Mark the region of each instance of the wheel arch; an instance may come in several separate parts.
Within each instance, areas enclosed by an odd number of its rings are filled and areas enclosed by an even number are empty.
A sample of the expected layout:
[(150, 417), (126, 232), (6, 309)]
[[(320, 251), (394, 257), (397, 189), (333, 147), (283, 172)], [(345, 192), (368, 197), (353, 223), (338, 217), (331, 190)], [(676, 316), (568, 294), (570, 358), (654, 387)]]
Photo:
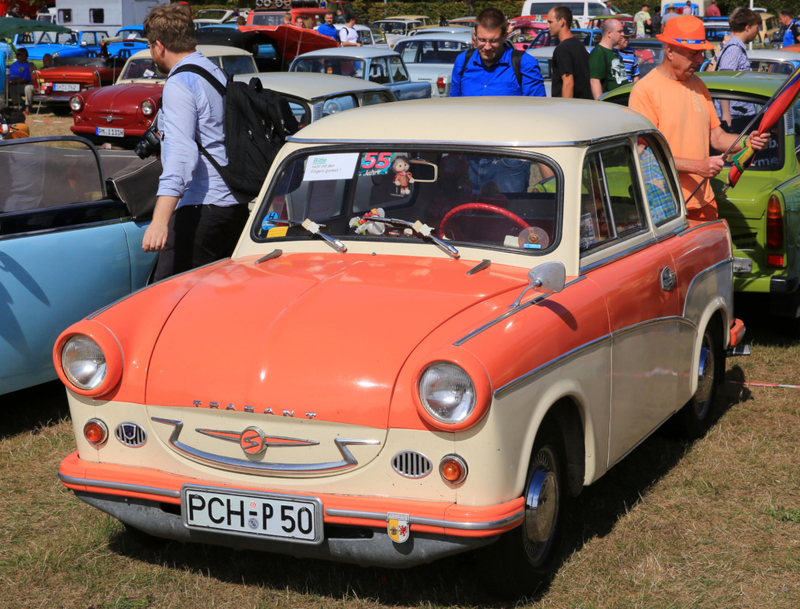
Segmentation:
[(572, 395), (567, 395), (557, 400), (549, 409), (542, 420), (537, 430), (537, 439), (541, 432), (554, 428), (558, 430), (566, 462), (566, 491), (571, 496), (577, 496), (581, 491), (584, 485), (586, 465), (586, 438), (589, 434), (584, 431), (584, 417), (576, 397)]
[[(710, 306), (707, 308), (697, 326), (697, 332), (695, 339), (692, 356), (692, 366), (690, 370), (697, 370), (699, 365), (701, 350), (704, 333), (707, 328), (714, 328), (721, 339), (723, 352), (729, 347), (730, 339), (730, 334), (727, 330), (730, 326), (730, 314), (723, 302), (718, 302), (716, 307)], [(691, 379), (691, 393), (694, 394), (698, 386), (698, 378), (696, 374), (692, 374)]]

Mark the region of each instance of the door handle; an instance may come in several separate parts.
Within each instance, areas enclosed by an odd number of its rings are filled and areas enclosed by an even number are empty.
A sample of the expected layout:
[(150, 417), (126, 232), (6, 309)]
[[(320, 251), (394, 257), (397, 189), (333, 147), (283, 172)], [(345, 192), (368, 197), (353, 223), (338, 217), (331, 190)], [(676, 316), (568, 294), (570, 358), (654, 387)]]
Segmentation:
[(677, 277), (675, 272), (667, 266), (661, 272), (660, 276), (661, 286), (664, 291), (669, 291), (673, 289), (677, 283)]

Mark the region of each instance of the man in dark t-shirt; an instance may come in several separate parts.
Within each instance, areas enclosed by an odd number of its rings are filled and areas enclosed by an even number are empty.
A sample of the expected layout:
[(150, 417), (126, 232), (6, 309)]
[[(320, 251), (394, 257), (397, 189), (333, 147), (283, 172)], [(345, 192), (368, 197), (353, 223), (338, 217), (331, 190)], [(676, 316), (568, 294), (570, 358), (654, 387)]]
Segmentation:
[(548, 27), (551, 37), (558, 38), (559, 42), (554, 50), (551, 66), (552, 87), (551, 92), (551, 97), (593, 99), (590, 85), (589, 66), (589, 56), (584, 45), (572, 35), (570, 28), (573, 18), (571, 10), (565, 6), (557, 6), (550, 10), (547, 16)]

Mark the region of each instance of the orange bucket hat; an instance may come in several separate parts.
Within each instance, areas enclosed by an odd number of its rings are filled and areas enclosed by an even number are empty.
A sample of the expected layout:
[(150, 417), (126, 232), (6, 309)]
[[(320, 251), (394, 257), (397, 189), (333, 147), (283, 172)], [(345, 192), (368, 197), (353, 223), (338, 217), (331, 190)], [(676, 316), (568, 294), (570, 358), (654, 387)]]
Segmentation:
[(672, 18), (667, 21), (663, 34), (656, 35), (657, 40), (670, 45), (678, 46), (692, 50), (710, 50), (714, 48), (712, 44), (706, 40), (705, 30), (703, 23), (698, 17), (687, 15)]

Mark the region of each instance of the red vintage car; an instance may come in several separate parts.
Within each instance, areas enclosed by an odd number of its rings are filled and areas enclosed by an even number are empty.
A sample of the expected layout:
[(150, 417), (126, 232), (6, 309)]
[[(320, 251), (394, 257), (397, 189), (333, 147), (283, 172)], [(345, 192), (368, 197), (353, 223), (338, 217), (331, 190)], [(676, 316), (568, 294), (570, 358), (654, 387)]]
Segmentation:
[(34, 88), (34, 101), (58, 107), (64, 107), (68, 105), (70, 99), (74, 94), (96, 88), (113, 85), (122, 72), (124, 66), (130, 54), (107, 58), (98, 57), (90, 58), (69, 58), (70, 64), (74, 64), (81, 59), (80, 65), (56, 65), (34, 71), (32, 75)]
[[(116, 85), (83, 91), (70, 98), (69, 103), (74, 119), (74, 124), (70, 128), (73, 133), (85, 137), (96, 144), (111, 144), (126, 148), (133, 148), (152, 123), (156, 115), (166, 75), (160, 72), (151, 58), (149, 49), (133, 54), (126, 63)], [(254, 73), (258, 71), (252, 55), (241, 49), (224, 46), (197, 46), (203, 55), (219, 66), (230, 75)]]

